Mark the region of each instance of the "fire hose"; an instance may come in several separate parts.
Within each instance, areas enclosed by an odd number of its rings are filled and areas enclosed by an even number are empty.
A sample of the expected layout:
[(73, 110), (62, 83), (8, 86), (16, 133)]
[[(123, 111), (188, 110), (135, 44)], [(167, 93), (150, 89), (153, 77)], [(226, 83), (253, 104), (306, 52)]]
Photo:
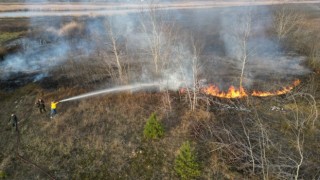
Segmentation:
[(42, 168), (30, 160), (29, 160), (25, 158), (19, 154), (20, 138), (20, 132), (18, 129), (17, 134), (17, 142), (16, 155), (19, 159), (28, 164), (31, 164), (32, 165), (41, 171), (49, 177), (50, 179), (55, 180), (55, 178), (50, 174)]
[[(16, 157), (17, 157), (25, 163), (33, 165), (35, 167), (41, 171), (49, 177), (50, 179), (55, 180), (56, 178), (42, 168), (38, 165), (30, 160), (29, 160), (25, 158), (19, 154), (20, 144), (20, 132), (18, 128), (16, 135), (17, 133), (16, 149)], [(26, 113), (30, 111), (25, 111), (27, 112), (21, 117), (25, 117)], [(17, 124), (16, 126), (18, 126)]]

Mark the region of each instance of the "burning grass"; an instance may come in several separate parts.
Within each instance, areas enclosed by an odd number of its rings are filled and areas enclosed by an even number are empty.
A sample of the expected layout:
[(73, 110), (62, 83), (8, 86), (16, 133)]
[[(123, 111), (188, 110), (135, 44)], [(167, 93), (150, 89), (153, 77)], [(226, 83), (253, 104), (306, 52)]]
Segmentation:
[[(210, 85), (209, 87), (203, 89), (204, 93), (209, 95), (221, 98), (241, 98), (246, 97), (250, 94), (242, 87), (239, 88), (241, 89), (237, 89), (233, 86), (230, 86), (230, 87), (227, 92), (222, 92), (218, 87), (214, 85)], [(264, 97), (281, 95), (289, 93), (295, 87), (299, 85), (300, 84), (300, 80), (295, 80), (292, 85), (285, 87), (284, 86), (281, 90), (271, 91), (258, 91), (254, 90), (250, 95), (252, 96), (259, 97)]]

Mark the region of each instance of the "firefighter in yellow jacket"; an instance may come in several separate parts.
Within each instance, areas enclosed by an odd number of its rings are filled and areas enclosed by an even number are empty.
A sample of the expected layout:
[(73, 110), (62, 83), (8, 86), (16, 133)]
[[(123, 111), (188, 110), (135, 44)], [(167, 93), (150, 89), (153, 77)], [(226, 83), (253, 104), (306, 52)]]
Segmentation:
[(57, 114), (56, 108), (58, 103), (60, 102), (52, 101), (51, 104), (51, 114), (50, 118), (54, 118), (52, 117)]

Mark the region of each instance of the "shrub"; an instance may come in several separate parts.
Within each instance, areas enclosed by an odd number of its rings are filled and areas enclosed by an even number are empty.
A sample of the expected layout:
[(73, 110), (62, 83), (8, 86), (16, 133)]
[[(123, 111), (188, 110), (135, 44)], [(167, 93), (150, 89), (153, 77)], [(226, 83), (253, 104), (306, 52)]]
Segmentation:
[(7, 176), (7, 174), (3, 171), (0, 170), (0, 179), (5, 179)]
[(197, 177), (200, 176), (200, 169), (199, 165), (196, 161), (195, 153), (191, 149), (189, 141), (185, 142), (184, 142), (180, 148), (179, 153), (175, 160), (174, 169), (176, 172), (181, 178), (182, 179), (192, 179)]
[(164, 129), (162, 125), (157, 119), (156, 115), (157, 114), (153, 113), (152, 114), (147, 121), (145, 127), (144, 125), (144, 130), (143, 132), (145, 137), (149, 139), (155, 139), (163, 137), (164, 133)]

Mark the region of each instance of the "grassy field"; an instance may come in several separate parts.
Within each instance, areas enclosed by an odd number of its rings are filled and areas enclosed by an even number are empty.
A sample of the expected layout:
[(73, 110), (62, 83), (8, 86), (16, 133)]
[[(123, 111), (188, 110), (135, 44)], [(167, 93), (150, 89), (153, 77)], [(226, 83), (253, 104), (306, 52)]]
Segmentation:
[[(111, 85), (111, 82), (119, 83), (117, 75), (111, 71), (118, 69), (113, 65), (111, 70), (97, 63), (91, 63), (99, 56), (81, 61), (72, 58), (48, 73), (52, 75), (37, 82), (32, 82), (6, 90), (0, 89), (0, 179), (181, 179), (175, 169), (175, 160), (183, 143), (189, 141), (194, 152), (195, 160), (199, 165), (200, 175), (197, 179), (320, 179), (319, 163), (320, 151), (319, 145), (320, 129), (319, 115), (320, 109), (320, 63), (318, 14), (314, 13), (305, 19), (281, 41), (285, 48), (289, 49), (300, 55), (306, 56), (308, 60), (306, 64), (310, 69), (310, 73), (301, 76), (301, 84), (287, 94), (263, 98), (247, 97), (240, 99), (224, 99), (198, 93), (196, 107), (192, 108), (190, 101), (195, 99), (187, 93), (175, 91), (154, 91), (124, 92), (59, 103), (57, 107), (58, 115), (50, 120), (50, 101), (60, 100)], [(39, 29), (28, 29), (29, 19), (4, 19), (5, 23), (0, 25), (0, 41), (3, 49), (8, 42), (17, 38), (34, 36), (38, 40)], [(152, 140), (144, 137), (143, 133), (146, 122), (152, 113), (156, 113), (158, 120), (164, 127), (164, 137)], [(15, 113), (19, 120), (19, 132), (15, 132), (9, 121), (11, 113)], [(47, 112), (41, 114), (35, 104), (38, 98), (44, 99)], [(41, 23), (53, 24), (49, 19), (40, 17)], [(111, 54), (103, 60), (110, 60), (115, 52)], [(94, 76), (100, 75), (96, 80), (92, 80)], [(4, 56), (11, 52), (3, 51)], [(2, 84), (11, 83), (0, 81)]]

